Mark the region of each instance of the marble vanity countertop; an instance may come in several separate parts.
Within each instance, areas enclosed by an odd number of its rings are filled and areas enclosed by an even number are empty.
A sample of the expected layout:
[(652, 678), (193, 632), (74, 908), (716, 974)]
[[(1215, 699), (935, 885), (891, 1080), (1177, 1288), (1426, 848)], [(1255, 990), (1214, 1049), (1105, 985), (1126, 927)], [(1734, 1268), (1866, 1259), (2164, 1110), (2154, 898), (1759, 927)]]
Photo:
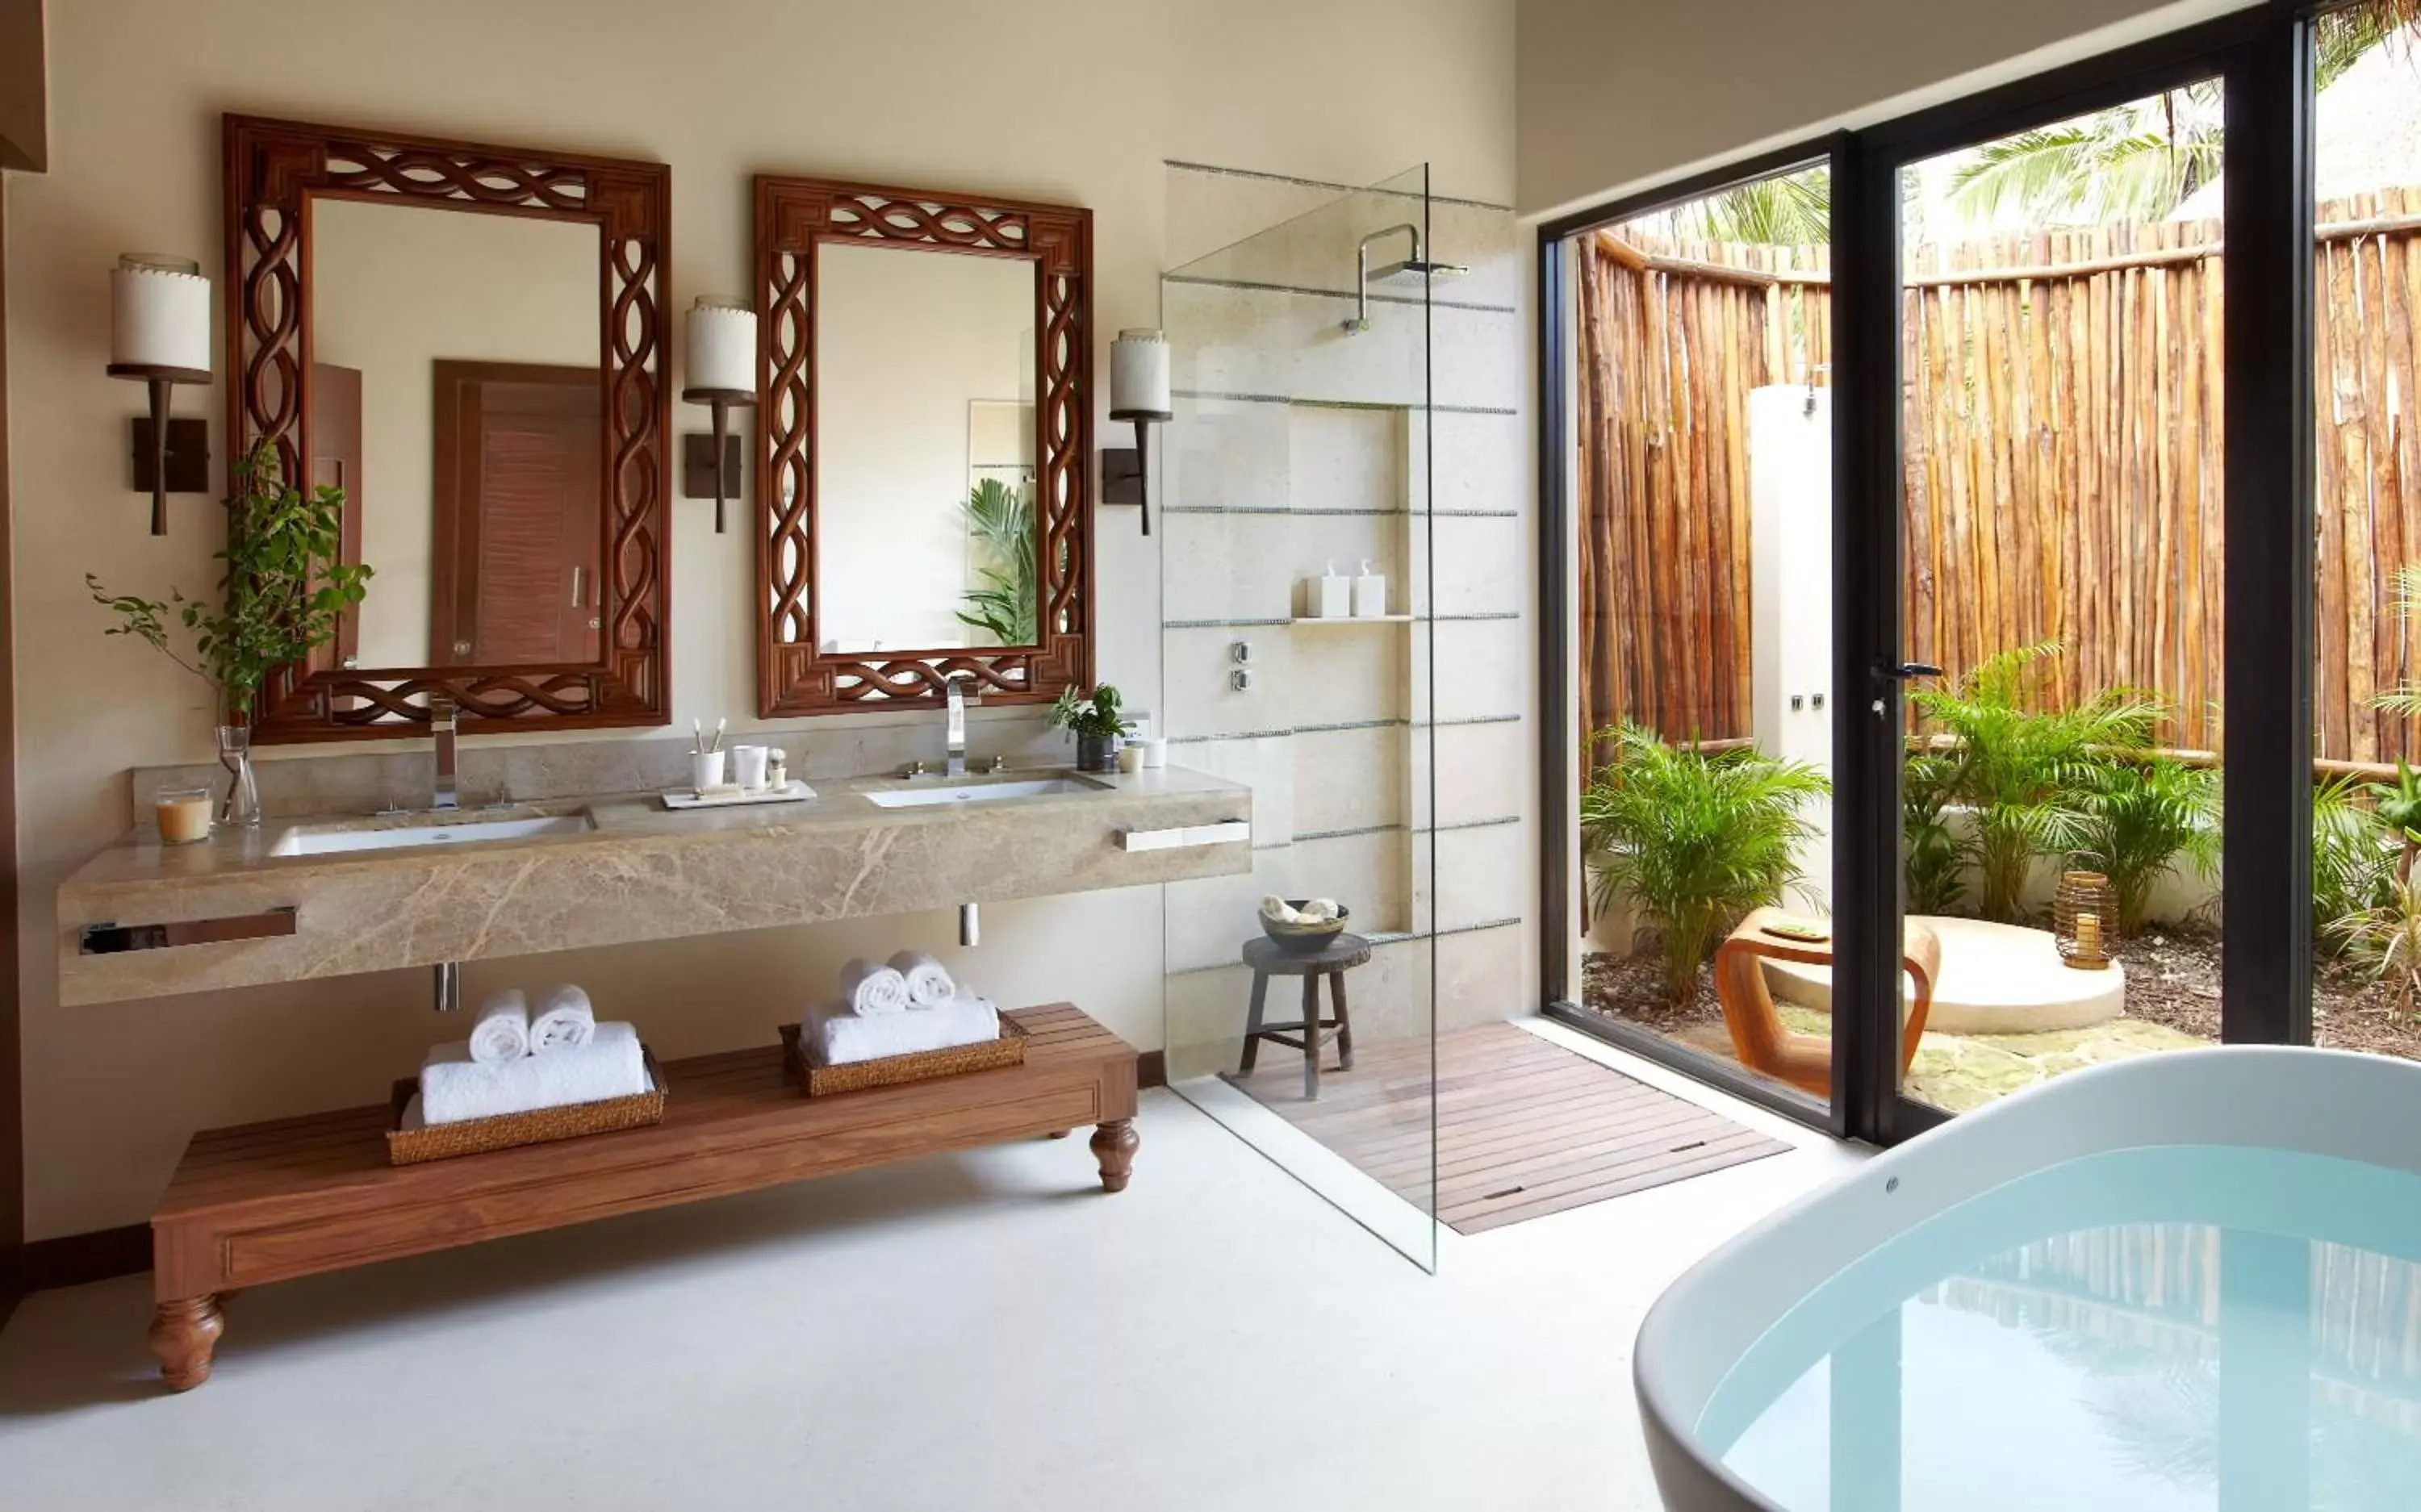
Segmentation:
[[(74, 1005), (430, 964), (820, 922), (1245, 872), (1251, 868), (1250, 839), (1129, 851), (1120, 836), (1251, 819), (1249, 787), (1173, 766), (1124, 775), (1023, 769), (964, 778), (818, 780), (818, 797), (802, 803), (671, 811), (652, 793), (570, 798), (445, 815), (273, 817), (251, 833), (223, 831), (202, 844), (167, 847), (146, 826), (102, 850), (63, 882), (57, 896), (62, 1004)], [(464, 826), (503, 819), (585, 814), (593, 829), (516, 838), (293, 855), (273, 853), (287, 832)], [(149, 925), (244, 917), (289, 907), (297, 912), (290, 935), (86, 955), (81, 932), (87, 924)], [(1081, 781), (1084, 789), (996, 801), (885, 808), (867, 795), (1048, 779)]]

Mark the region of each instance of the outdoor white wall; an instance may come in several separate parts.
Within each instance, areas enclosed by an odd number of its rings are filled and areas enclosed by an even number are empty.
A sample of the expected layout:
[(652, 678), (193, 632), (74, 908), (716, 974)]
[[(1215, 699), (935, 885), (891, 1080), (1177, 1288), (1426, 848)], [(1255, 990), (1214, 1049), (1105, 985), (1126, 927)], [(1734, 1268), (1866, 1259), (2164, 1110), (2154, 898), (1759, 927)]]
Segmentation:
[[(1808, 763), (1830, 774), (1833, 766), (1832, 631), (1832, 390), (1802, 383), (1763, 386), (1747, 394), (1751, 548), (1752, 731), (1758, 750), (1770, 757)], [(1832, 803), (1823, 800), (1807, 806), (1819, 831), (1800, 853), (1801, 881), (1789, 896), (1793, 906), (1824, 906), (1832, 891)]]
[(428, 663), (433, 516), (433, 363), (438, 360), (498, 361), (594, 367), (600, 360), (595, 271), (600, 254), (598, 232), (587, 225), (467, 213), (436, 213), (392, 205), (330, 199), (313, 211), (314, 359), (363, 372), (362, 559), (375, 569), (360, 609), (359, 663), (367, 668)]
[[(673, 171), (674, 319), (697, 294), (742, 294), (751, 287), (751, 174), (818, 173), (1088, 205), (1096, 213), (1094, 359), (1101, 371), (1117, 328), (1156, 323), (1169, 250), (1164, 160), (1251, 165), (1333, 180), (1368, 181), (1427, 158), (1452, 192), (1508, 203), (1512, 192), (1513, 41), (1510, 0), (1338, 0), (1311, 10), (1285, 0), (1050, 0), (1012, 7), (961, 0), (720, 0), (672, 8), (651, 0), (601, 0), (575, 8), (443, 0), (402, 6), (362, 0), (88, 0), (52, 11), (52, 173), (10, 182), (7, 284), (15, 504), (29, 1233), (38, 1238), (143, 1220), (192, 1130), (373, 1100), (439, 1032), (421, 972), (63, 1012), (56, 1003), (52, 898), (59, 879), (130, 824), (127, 768), (207, 758), (210, 736), (198, 687), (143, 648), (109, 639), (81, 581), (92, 569), (126, 592), (208, 585), (218, 534), (208, 499), (175, 498), (164, 540), (145, 534), (145, 501), (125, 487), (125, 423), (140, 395), (107, 375), (107, 269), (125, 249), (190, 253), (215, 272), (221, 242), (218, 113), (230, 109), (665, 161)], [(632, 1018), (667, 1055), (763, 1042), (809, 984), (859, 948), (948, 944), (950, 919), (927, 917), (544, 958), (517, 969), (586, 981), (606, 1014)], [(1142, 1048), (1159, 1043), (1163, 996), (1161, 891), (1148, 888), (988, 910), (979, 980), (1007, 1001), (1075, 1000)], [(748, 530), (713, 534), (711, 504), (675, 500), (670, 529), (674, 718), (753, 724), (754, 545)], [(1160, 538), (1139, 538), (1131, 510), (1104, 512), (1095, 561), (1101, 671), (1146, 708), (1160, 702)], [(1519, 631), (1481, 654), (1520, 688)], [(789, 725), (784, 740), (839, 740), (846, 719)], [(180, 392), (180, 413), (220, 420), (225, 394)], [(1007, 710), (985, 710), (975, 742), (989, 751)], [(1503, 466), (1527, 483), (1528, 448), (1513, 446)], [(475, 993), (503, 968), (466, 973)]]
[(1764, 146), (1801, 139), (1822, 128), (1865, 123), (1948, 93), (2019, 74), (2245, 5), (2250, 0), (2039, 0), (2023, 4), (1952, 0), (1738, 0), (1716, 8), (1644, 0), (1519, 0), (1519, 210), (1526, 217), (1652, 182)]

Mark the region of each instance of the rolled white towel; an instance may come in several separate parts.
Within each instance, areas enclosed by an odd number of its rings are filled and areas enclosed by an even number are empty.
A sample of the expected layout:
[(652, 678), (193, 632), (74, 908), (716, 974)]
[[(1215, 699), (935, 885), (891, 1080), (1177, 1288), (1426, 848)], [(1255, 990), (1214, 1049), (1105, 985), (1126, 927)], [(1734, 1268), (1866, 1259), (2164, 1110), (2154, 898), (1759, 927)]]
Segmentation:
[(1276, 922), (1285, 923), (1300, 922), (1300, 916), (1295, 909), (1283, 898), (1275, 895), (1268, 895), (1261, 900), (1260, 911), (1264, 916)]
[(851, 1012), (844, 1003), (816, 1004), (806, 1011), (802, 1023), (803, 1043), (812, 1065), (836, 1066), (998, 1039), (1000, 1033), (998, 1010), (992, 1001), (963, 993), (946, 1003), (917, 1012), (867, 1017)]
[(916, 1008), (931, 1008), (949, 1002), (960, 994), (958, 987), (949, 971), (932, 955), (924, 950), (901, 950), (890, 958), (888, 965), (904, 978), (911, 1005)]
[(854, 1013), (870, 1017), (902, 1013), (911, 1005), (908, 984), (900, 972), (886, 964), (879, 964), (861, 958), (852, 958), (842, 969), (839, 979), (840, 997)]
[(421, 1115), (430, 1126), (636, 1095), (650, 1087), (636, 1028), (627, 1023), (599, 1023), (589, 1044), (488, 1067), (472, 1061), (464, 1041), (436, 1045), (429, 1053), (419, 1076)]
[(525, 995), (519, 989), (508, 989), (492, 995), (479, 1009), (466, 1044), (468, 1058), (481, 1066), (498, 1066), (521, 1059), (530, 1052), (532, 1039)]
[(546, 990), (540, 996), (529, 1025), (530, 1052), (535, 1054), (552, 1053), (590, 1044), (596, 1029), (593, 1006), (584, 990), (574, 984), (560, 984)]

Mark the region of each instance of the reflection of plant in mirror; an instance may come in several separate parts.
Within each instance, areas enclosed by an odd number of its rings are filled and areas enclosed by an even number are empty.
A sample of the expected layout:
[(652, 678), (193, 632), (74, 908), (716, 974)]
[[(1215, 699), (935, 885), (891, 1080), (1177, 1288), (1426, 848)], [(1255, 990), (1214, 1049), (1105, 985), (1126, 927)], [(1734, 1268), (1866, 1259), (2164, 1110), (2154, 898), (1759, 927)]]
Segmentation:
[(964, 508), (971, 536), (991, 560), (976, 569), (982, 585), (964, 592), (966, 606), (957, 613), (961, 622), (990, 634), (1000, 646), (1018, 647), (1037, 645), (1037, 553), (1030, 490), (987, 477), (970, 491)]
[[(225, 724), (248, 723), (255, 696), (267, 675), (335, 639), (343, 613), (361, 601), (371, 567), (337, 563), (343, 491), (324, 485), (306, 493), (284, 480), (274, 446), (266, 441), (235, 465), (237, 494), (228, 504), (227, 545), (215, 557), (226, 564), (220, 582), (222, 606), (214, 611), (173, 589), (167, 602), (108, 593), (89, 572), (86, 581), (94, 600), (116, 614), (120, 623), (103, 633), (139, 638), (212, 685)], [(168, 627), (171, 616), (194, 636), (192, 660), (170, 647)]]

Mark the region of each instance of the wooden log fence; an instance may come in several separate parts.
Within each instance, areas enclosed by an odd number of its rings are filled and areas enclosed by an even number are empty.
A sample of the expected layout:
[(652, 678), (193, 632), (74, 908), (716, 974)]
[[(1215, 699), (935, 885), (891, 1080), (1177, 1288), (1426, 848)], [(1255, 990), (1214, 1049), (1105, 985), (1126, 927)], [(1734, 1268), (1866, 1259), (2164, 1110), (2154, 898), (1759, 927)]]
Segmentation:
[[(1959, 676), (1996, 651), (2052, 639), (2068, 648), (2047, 679), (2046, 697), (2072, 701), (2115, 685), (2153, 692), (2170, 706), (2163, 745), (2223, 752), (2223, 242), (2216, 220), (2084, 228), (1914, 249), (1903, 288), (1905, 610), (1909, 653)], [(1829, 381), (1828, 249), (1657, 240), (1616, 231), (1583, 237), (1578, 246), (1581, 707), (1590, 730), (1632, 718), (1677, 740), (1748, 737), (1752, 647), (1746, 404), (1754, 387)], [(2323, 205), (2316, 254), (2316, 752), (2329, 770), (2371, 770), (2421, 756), (2414, 722), (2376, 709), (2373, 699), (2421, 671), (2421, 625), (2394, 602), (2394, 569), (2421, 556), (2421, 469), (2413, 430), (2421, 399), (2421, 186)]]

